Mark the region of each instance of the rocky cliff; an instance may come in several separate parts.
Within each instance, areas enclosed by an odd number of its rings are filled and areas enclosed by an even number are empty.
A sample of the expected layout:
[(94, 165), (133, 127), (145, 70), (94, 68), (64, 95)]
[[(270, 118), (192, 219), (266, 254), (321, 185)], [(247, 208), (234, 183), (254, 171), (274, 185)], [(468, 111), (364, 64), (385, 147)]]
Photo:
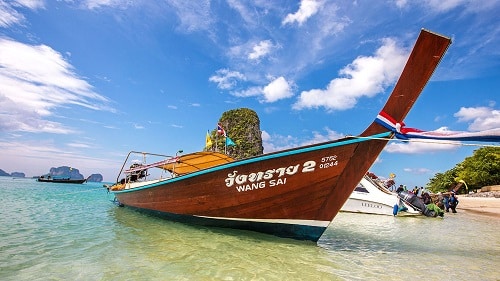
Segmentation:
[[(66, 166), (62, 166), (57, 168), (53, 167), (51, 168), (49, 174), (50, 175), (55, 178), (63, 178), (80, 179), (84, 179), (85, 177), (81, 174), (80, 173), (78, 169), (72, 167)], [(100, 174), (93, 174), (86, 180), (89, 182), (102, 182), (103, 178), (104, 177)]]
[(102, 182), (103, 180), (103, 176), (100, 174), (94, 174), (90, 175), (87, 179), (87, 182)]
[(225, 138), (222, 136), (217, 134), (216, 130), (212, 131), (211, 134), (213, 145), (208, 150), (224, 152), (228, 155), (235, 159), (242, 159), (263, 154), (263, 149), (259, 118), (255, 111), (247, 108), (240, 108), (224, 112), (219, 120), (219, 124), (223, 127), (227, 136), (237, 145), (233, 146), (225, 146)]
[(0, 176), (9, 176), (23, 178), (25, 177), (25, 174), (21, 172), (13, 172), (10, 174), (1, 169), (0, 170)]

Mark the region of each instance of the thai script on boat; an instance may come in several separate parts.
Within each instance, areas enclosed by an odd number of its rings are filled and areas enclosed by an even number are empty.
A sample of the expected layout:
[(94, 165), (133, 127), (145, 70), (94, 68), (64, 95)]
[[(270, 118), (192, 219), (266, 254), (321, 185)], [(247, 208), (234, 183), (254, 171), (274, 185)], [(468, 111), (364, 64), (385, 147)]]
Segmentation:
[[(239, 174), (236, 170), (231, 173), (230, 172), (225, 180), (226, 187), (231, 187), (236, 184), (236, 188), (239, 192), (264, 188), (266, 187), (266, 182), (271, 187), (283, 184), (286, 184), (287, 179), (286, 176), (290, 176), (299, 172), (306, 173), (313, 172), (317, 167), (316, 161), (310, 160), (300, 164), (293, 165), (286, 167), (282, 167), (274, 169), (269, 169), (265, 171), (260, 171), (247, 174)], [(319, 167), (321, 169), (330, 168), (338, 165), (337, 156), (333, 154), (333, 156), (322, 157)]]

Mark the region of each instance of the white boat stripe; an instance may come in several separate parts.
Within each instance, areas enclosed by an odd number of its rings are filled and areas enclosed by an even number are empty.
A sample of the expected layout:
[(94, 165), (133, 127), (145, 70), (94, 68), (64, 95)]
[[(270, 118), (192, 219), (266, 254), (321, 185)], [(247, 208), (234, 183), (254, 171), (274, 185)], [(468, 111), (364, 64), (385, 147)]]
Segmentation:
[(328, 227), (331, 221), (327, 221), (307, 220), (283, 219), (255, 219), (235, 218), (221, 217), (201, 216), (194, 215), (192, 216), (203, 218), (216, 219), (223, 220), (246, 221), (252, 222), (271, 223), (287, 224), (298, 225), (310, 226), (319, 227)]

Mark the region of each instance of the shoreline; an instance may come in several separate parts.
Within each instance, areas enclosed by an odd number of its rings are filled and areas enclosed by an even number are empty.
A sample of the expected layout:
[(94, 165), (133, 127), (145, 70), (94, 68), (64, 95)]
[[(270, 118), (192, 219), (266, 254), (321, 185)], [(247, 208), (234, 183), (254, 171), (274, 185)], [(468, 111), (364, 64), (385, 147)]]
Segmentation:
[(465, 195), (457, 195), (459, 203), (457, 207), (457, 211), (463, 210), (468, 212), (500, 218), (500, 198), (490, 197), (472, 197)]

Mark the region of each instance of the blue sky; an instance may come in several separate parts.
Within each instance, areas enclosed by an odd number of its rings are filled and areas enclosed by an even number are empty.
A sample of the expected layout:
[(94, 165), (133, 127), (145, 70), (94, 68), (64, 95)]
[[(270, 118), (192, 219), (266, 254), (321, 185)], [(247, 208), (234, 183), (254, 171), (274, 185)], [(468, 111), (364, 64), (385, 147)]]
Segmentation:
[[(453, 43), (417, 102), (405, 121), (408, 126), (426, 130), (478, 131), (500, 127), (499, 91), (500, 87), (500, 2), (495, 0), (473, 1), (458, 0), (314, 1), (246, 1), (122, 0), (52, 1), (30, 0), (0, 1), (0, 168), (8, 172), (25, 172), (28, 177), (47, 173), (50, 168), (65, 165), (78, 168), (84, 176), (100, 172), (106, 181), (114, 181), (127, 153), (133, 150), (173, 155), (180, 149), (190, 153), (204, 149), (206, 130), (213, 130), (223, 111), (244, 107), (254, 109), (260, 118), (265, 152), (303, 145), (361, 133), (374, 119), (381, 109), (397, 80), (421, 28), (425, 28), (452, 38)], [(399, 184), (424, 186), (436, 172), (444, 172), (471, 155), (479, 147), (446, 144), (390, 142), (370, 170), (383, 178), (395, 172)]]

